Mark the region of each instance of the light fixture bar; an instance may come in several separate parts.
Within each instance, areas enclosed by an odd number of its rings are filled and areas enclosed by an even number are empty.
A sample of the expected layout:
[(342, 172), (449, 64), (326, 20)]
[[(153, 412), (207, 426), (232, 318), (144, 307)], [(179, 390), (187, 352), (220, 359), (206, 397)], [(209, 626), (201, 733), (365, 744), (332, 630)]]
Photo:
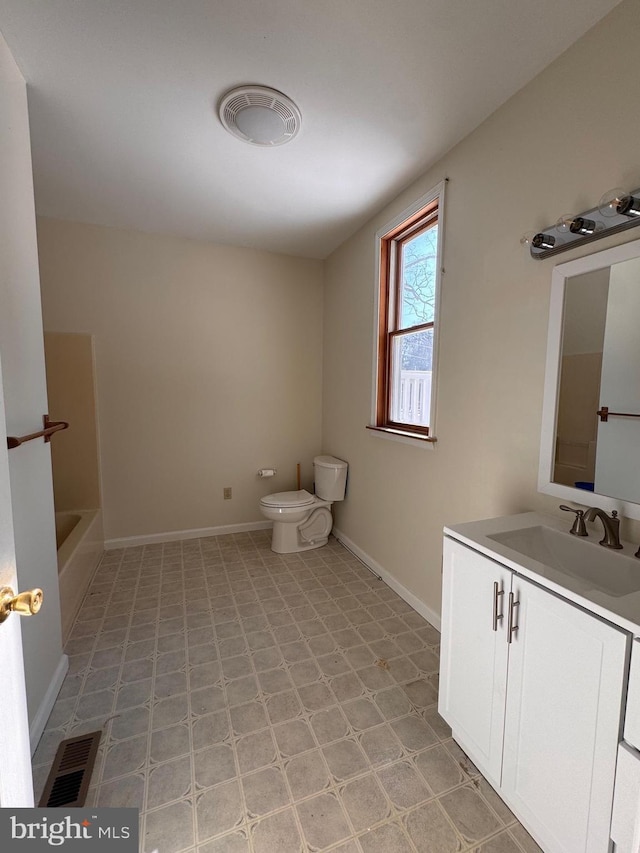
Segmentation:
[(574, 216), (563, 216), (555, 224), (524, 236), (521, 240), (522, 244), (529, 246), (531, 257), (538, 260), (553, 256), (573, 248), (631, 228), (640, 225), (640, 189), (629, 191), (617, 188), (605, 194), (601, 200), (599, 206)]

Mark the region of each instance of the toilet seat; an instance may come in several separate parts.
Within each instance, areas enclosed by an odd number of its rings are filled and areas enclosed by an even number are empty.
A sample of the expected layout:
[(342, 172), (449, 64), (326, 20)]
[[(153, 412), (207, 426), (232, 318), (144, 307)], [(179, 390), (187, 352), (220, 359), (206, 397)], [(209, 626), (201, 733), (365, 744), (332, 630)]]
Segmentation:
[(291, 491), (275, 493), (261, 498), (260, 503), (265, 506), (270, 507), (293, 508), (309, 506), (315, 502), (316, 497), (305, 490), (300, 490), (296, 491)]

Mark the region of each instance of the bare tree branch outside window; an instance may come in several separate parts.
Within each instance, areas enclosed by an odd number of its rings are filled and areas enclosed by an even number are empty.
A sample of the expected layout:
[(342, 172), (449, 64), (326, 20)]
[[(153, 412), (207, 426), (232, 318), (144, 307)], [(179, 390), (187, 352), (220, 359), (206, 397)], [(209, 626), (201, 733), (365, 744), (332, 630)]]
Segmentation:
[[(438, 230), (436, 225), (403, 244), (400, 325), (401, 329), (433, 322), (435, 311), (436, 267)], [(419, 331), (403, 336), (402, 347), (402, 369), (407, 370), (431, 371), (432, 367), (433, 339), (433, 329)]]

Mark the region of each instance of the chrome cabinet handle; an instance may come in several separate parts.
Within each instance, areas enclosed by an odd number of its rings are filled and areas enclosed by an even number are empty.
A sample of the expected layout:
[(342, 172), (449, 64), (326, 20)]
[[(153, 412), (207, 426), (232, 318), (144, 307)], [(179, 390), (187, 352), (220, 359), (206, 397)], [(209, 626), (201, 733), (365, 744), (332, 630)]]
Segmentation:
[(500, 598), (504, 595), (504, 590), (499, 589), (499, 583), (494, 581), (493, 588), (493, 615), (492, 626), (494, 633), (498, 628), (498, 622), (502, 620), (504, 616), (501, 606), (499, 614), (498, 610), (498, 606), (500, 602)]
[(509, 592), (508, 616), (507, 643), (511, 643), (513, 639), (513, 634), (518, 631), (519, 625), (514, 622), (514, 611), (517, 606), (519, 609), (520, 601), (515, 599), (515, 596), (513, 592)]

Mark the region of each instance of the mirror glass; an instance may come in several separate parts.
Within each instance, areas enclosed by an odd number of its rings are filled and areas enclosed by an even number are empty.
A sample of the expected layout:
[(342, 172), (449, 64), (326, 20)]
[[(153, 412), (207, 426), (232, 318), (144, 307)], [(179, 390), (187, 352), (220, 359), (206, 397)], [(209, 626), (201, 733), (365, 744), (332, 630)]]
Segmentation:
[(640, 516), (640, 242), (631, 243), (558, 266), (554, 269), (549, 341), (540, 481), (541, 490), (571, 499), (578, 503), (607, 505), (600, 498), (605, 497), (638, 505), (627, 515)]

